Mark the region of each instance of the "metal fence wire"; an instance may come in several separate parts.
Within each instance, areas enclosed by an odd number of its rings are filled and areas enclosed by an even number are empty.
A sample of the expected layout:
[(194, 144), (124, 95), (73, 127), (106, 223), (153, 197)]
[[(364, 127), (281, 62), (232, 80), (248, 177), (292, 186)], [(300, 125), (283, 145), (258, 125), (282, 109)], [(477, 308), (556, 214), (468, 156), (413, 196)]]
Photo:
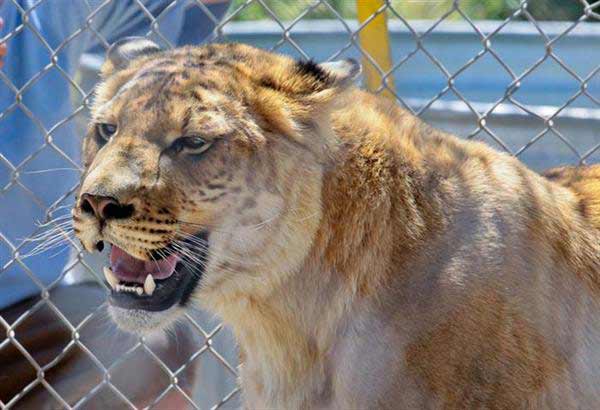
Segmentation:
[[(43, 236), (48, 224), (64, 228), (77, 186), (72, 186), (59, 196), (49, 197), (43, 188), (62, 178), (50, 170), (39, 169), (40, 158), (51, 158), (56, 170), (81, 170), (77, 154), (81, 131), (64, 139), (61, 133), (77, 131), (85, 121), (93, 90), (80, 73), (70, 73), (60, 63), (64, 49), (80, 41), (83, 35), (91, 35), (99, 45), (97, 56), (111, 45), (97, 28), (96, 16), (114, 0), (89, 2), (89, 13), (76, 31), (67, 34), (59, 44), (51, 44), (38, 29), (32, 17), (36, 9), (54, 0), (25, 1), (7, 0), (3, 7), (13, 7), (20, 16), (20, 24), (0, 38), (0, 43), (17, 44), (16, 49), (9, 49), (8, 58), (19, 58), (18, 37), (28, 32), (42, 44), (47, 53), (40, 70), (21, 84), (16, 84), (0, 69), (0, 86), (9, 89), (14, 97), (9, 102), (0, 104), (0, 124), (17, 114), (34, 124), (35, 143), (18, 147), (19, 154), (15, 155), (15, 140), (21, 138), (21, 130), (15, 129), (0, 137), (0, 266), (0, 280), (10, 273), (37, 286), (39, 295), (24, 312), (15, 317), (0, 314), (0, 354), (7, 349), (18, 350), (22, 364), (0, 362), (0, 383), (9, 380), (16, 366), (30, 366), (32, 377), (14, 397), (0, 397), (0, 409), (21, 408), (34, 391), (45, 390), (47, 406), (51, 408), (92, 408), (102, 394), (108, 394), (123, 408), (165, 408), (162, 399), (175, 393), (188, 408), (236, 407), (239, 403), (239, 391), (236, 381), (236, 360), (230, 337), (220, 325), (202, 315), (186, 314), (183, 326), (193, 334), (195, 343), (181, 363), (169, 363), (164, 354), (155, 352), (155, 342), (149, 338), (130, 338), (112, 350), (114, 357), (102, 359), (84, 335), (90, 327), (109, 326), (103, 301), (73, 318), (67, 314), (56, 291), (63, 285), (91, 277), (106, 290), (94, 261), (82, 253), (78, 243), (70, 239), (64, 241), (71, 254), (68, 264), (50, 282), (40, 279), (40, 264), (33, 266), (35, 240)], [(546, 34), (543, 25), (531, 14), (528, 0), (516, 1), (509, 16), (487, 31), (464, 10), (464, 1), (439, 1), (444, 5), (436, 19), (415, 23), (392, 1), (378, 1), (373, 13), (357, 22), (343, 19), (338, 2), (323, 0), (294, 2), (295, 15), (282, 19), (271, 3), (261, 0), (235, 1), (222, 18), (213, 15), (207, 4), (198, 0), (186, 2), (187, 12), (193, 9), (204, 13), (215, 26), (207, 41), (228, 41), (228, 29), (240, 15), (252, 8), (260, 8), (280, 34), (272, 49), (283, 50), (300, 58), (313, 57), (295, 37), (295, 30), (317, 11), (338, 25), (345, 38), (345, 45), (328, 56), (331, 60), (353, 53), (380, 76), (375, 92), (388, 94), (416, 115), (425, 116), (439, 103), (452, 113), (457, 104), (470, 116), (472, 129), (465, 138), (483, 137), (515, 155), (522, 155), (549, 135), (555, 136), (573, 155), (573, 163), (584, 163), (592, 158), (600, 146), (578, 147), (577, 138), (557, 127), (557, 120), (566, 113), (577, 113), (583, 98), (589, 112), (600, 109), (600, 96), (590, 92), (590, 83), (599, 80), (600, 63), (586, 73), (576, 70), (555, 51), (555, 45), (572, 35), (579, 25), (600, 20), (600, 1), (572, 0), (581, 6), (581, 16), (560, 26), (561, 30)], [(540, 110), (520, 101), (516, 94), (541, 67), (550, 61), (577, 84), (575, 91), (563, 101)], [(514, 21), (526, 22), (535, 32), (539, 47), (543, 48), (540, 58), (524, 68), (512, 68), (495, 48), (495, 37)], [(458, 68), (450, 67), (429, 49), (428, 39), (447, 20), (460, 21), (480, 45)], [(36, 87), (44, 87), (43, 78), (51, 73), (68, 85), (73, 103), (71, 113), (50, 123), (41, 120), (38, 113), (28, 107), (26, 95)], [(416, 102), (394, 87), (393, 78), (418, 55), (425, 56), (427, 62), (438, 70), (444, 81), (434, 95)], [(394, 58), (387, 67), (367, 51), (360, 35), (382, 15), (408, 32), (411, 47), (393, 50)], [(494, 58), (499, 76), (509, 77), (508, 83), (492, 102), (482, 104), (467, 97), (457, 85), (457, 80), (469, 75), (468, 69), (484, 58)], [(30, 319), (42, 312), (69, 335), (68, 341), (52, 356), (41, 359), (29, 353), (25, 342), (28, 335), (20, 331)], [(165, 381), (156, 394), (141, 401), (127, 393), (127, 381), (119, 381), (117, 374), (136, 360), (152, 364)], [(516, 147), (504, 141), (505, 136), (489, 125), (489, 119), (506, 105), (543, 125)], [(154, 15), (146, 0), (131, 0), (144, 24), (147, 35), (169, 47), (175, 46), (163, 33), (170, 12), (183, 2), (173, 0)], [(48, 375), (76, 350), (94, 372), (91, 383), (75, 377), (66, 385), (54, 383)], [(25, 232), (13, 228), (19, 221), (21, 208), (35, 208), (38, 224), (31, 223)], [(194, 382), (195, 388), (184, 387), (186, 375), (196, 373), (208, 360), (213, 362)], [(117, 336), (109, 329), (100, 335), (110, 343)], [(590, 50), (589, 58), (599, 60), (600, 51)], [(176, 334), (159, 343), (177, 343)], [(253, 32), (246, 21), (246, 32)], [(0, 294), (11, 291), (0, 288)], [(48, 258), (48, 253), (37, 257)]]

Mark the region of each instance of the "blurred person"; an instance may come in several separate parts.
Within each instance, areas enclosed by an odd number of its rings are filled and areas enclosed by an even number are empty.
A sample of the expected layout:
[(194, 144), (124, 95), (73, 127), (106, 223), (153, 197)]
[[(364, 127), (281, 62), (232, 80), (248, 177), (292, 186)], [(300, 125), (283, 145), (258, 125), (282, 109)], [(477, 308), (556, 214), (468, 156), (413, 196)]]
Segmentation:
[[(15, 343), (0, 339), (0, 400), (5, 403), (36, 379), (36, 369), (31, 360), (42, 366), (55, 358), (71, 343), (72, 333), (61, 321), (51, 307), (39, 304), (41, 289), (50, 288), (50, 299), (74, 326), (105, 301), (105, 291), (95, 283), (75, 283), (65, 286), (61, 281), (68, 267), (66, 253), (49, 259), (50, 253), (14, 259), (16, 247), (22, 256), (28, 247), (19, 248), (22, 240), (36, 231), (35, 222), (47, 219), (46, 208), (61, 206), (78, 182), (77, 168), (80, 140), (71, 119), (79, 110), (71, 104), (73, 94), (78, 92), (72, 82), (84, 53), (103, 53), (106, 46), (126, 36), (147, 35), (156, 41), (178, 45), (199, 43), (211, 33), (229, 6), (228, 0), (201, 0), (214, 19), (192, 1), (152, 0), (135, 1), (67, 0), (23, 0), (4, 2), (0, 0), (0, 42), (0, 191), (0, 325), (9, 326), (18, 321), (15, 337), (33, 357), (26, 358)], [(102, 381), (102, 375), (82, 349), (76, 346), (70, 348), (45, 377), (59, 394), (78, 398)], [(155, 380), (166, 375), (151, 359), (132, 357), (126, 363), (135, 373), (124, 371), (120, 378), (127, 397), (135, 403), (147, 405), (165, 388)], [(106, 367), (132, 343), (124, 334), (101, 339), (93, 317), (78, 335)], [(193, 346), (190, 335), (177, 330), (178, 345), (170, 350), (164, 341), (157, 354), (174, 370), (190, 357)], [(39, 384), (17, 402), (32, 406), (49, 405), (49, 393)], [(99, 391), (96, 397), (103, 407), (123, 401), (108, 387)], [(180, 396), (166, 395), (165, 399), (171, 406), (182, 407), (186, 401)], [(152, 21), (147, 12), (156, 18), (158, 34), (150, 30)]]
[[(7, 51), (7, 47), (6, 44), (0, 44), (0, 68), (4, 67), (3, 66), (3, 59), (5, 56)], [(1, 31), (4, 25), (3, 19), (0, 16), (0, 29)]]

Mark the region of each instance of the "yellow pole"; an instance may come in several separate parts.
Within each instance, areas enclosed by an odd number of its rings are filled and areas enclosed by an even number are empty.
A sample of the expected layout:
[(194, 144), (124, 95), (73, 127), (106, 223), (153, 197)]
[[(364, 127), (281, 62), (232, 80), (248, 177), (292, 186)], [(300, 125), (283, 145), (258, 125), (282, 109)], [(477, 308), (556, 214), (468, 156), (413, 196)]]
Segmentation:
[[(386, 0), (357, 0), (356, 3), (358, 20), (362, 26), (368, 19), (369, 21), (364, 28), (359, 32), (359, 36), (361, 48), (372, 58), (384, 74), (390, 70), (392, 65), (389, 36), (385, 11), (380, 12), (374, 18), (370, 19), (374, 14), (384, 6)], [(380, 88), (382, 84), (382, 73), (371, 62), (367, 57), (363, 56), (363, 66), (366, 83), (368, 90), (374, 91)], [(394, 89), (393, 77), (390, 74), (387, 79), (388, 88)], [(386, 88), (381, 93), (388, 97), (393, 98), (393, 94)]]

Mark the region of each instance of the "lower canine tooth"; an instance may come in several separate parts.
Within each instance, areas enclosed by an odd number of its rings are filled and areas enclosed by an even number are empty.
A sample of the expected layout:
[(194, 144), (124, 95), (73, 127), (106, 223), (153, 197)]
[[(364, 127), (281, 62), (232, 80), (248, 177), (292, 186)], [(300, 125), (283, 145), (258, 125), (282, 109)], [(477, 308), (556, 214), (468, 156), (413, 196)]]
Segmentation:
[(110, 286), (114, 289), (118, 290), (119, 281), (113, 273), (111, 269), (110, 268), (105, 266), (104, 268), (103, 266), (103, 272), (106, 279)]
[(142, 287), (138, 287), (135, 289), (137, 294), (140, 296), (144, 293), (144, 289), (140, 288)]
[(145, 280), (144, 285), (144, 291), (147, 295), (151, 296), (153, 293), (156, 287), (156, 285), (152, 276), (153, 275), (148, 274)]

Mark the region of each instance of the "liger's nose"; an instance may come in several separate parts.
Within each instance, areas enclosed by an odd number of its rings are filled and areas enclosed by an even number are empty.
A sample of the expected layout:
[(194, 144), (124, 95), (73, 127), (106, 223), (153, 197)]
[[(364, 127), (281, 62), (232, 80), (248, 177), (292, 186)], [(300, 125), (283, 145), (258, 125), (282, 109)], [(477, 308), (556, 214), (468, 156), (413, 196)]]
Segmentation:
[(88, 193), (85, 193), (81, 195), (80, 206), (82, 212), (94, 215), (100, 220), (119, 219), (123, 219), (131, 217), (135, 210), (133, 204), (122, 204), (113, 197), (93, 195)]

